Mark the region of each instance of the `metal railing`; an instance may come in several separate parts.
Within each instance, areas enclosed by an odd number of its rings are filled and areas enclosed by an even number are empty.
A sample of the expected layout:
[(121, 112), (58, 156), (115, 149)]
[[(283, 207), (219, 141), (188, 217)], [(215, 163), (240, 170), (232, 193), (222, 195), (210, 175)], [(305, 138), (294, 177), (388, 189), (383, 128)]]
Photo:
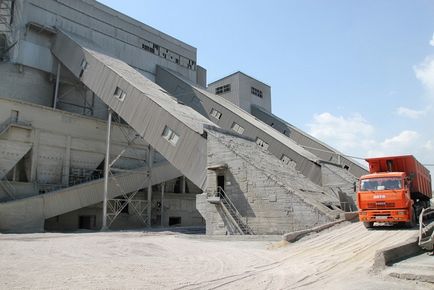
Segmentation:
[(31, 123), (26, 121), (20, 120), (16, 117), (9, 117), (9, 118), (5, 120), (1, 125), (0, 123), (0, 135), (8, 130), (11, 125), (16, 125), (26, 127), (31, 127)]
[(419, 246), (427, 250), (433, 250), (434, 246), (434, 226), (433, 222), (434, 216), (434, 208), (426, 208), (421, 211), (421, 212), (419, 216), (419, 243), (418, 241)]
[(253, 235), (254, 233), (253, 231), (247, 223), (243, 221), (243, 218), (233, 203), (225, 192), (222, 187), (218, 186), (215, 195), (219, 197), (221, 201), (220, 203), (224, 209), (225, 209), (227, 214), (231, 219), (233, 223), (241, 234), (246, 235)]

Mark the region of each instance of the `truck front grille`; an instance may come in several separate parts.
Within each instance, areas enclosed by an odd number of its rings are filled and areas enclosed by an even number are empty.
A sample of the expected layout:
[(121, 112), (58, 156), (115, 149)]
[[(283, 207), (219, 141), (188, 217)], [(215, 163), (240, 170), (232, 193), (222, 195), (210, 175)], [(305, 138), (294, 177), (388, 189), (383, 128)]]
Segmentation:
[(372, 203), (368, 203), (368, 208), (393, 208), (395, 207), (395, 203), (391, 202), (370, 202)]

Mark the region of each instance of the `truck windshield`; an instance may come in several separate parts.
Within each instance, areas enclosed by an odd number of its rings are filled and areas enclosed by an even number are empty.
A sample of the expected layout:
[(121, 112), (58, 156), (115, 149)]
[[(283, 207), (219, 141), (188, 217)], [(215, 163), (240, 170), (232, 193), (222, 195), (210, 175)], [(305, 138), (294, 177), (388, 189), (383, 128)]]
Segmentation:
[(400, 178), (370, 178), (372, 179), (367, 179), (361, 180), (360, 190), (363, 191), (387, 190), (402, 189), (402, 183)]

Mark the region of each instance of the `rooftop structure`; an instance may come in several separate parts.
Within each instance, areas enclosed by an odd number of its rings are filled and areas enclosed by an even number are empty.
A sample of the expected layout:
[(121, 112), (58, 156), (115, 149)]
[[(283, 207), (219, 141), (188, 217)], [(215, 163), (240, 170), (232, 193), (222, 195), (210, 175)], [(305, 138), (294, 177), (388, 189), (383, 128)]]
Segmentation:
[(271, 87), (264, 83), (242, 72), (238, 71), (223, 78), (208, 84), (207, 90), (211, 93), (222, 96), (222, 97), (236, 105), (247, 112), (251, 113), (251, 106), (254, 105), (258, 106), (271, 113)]

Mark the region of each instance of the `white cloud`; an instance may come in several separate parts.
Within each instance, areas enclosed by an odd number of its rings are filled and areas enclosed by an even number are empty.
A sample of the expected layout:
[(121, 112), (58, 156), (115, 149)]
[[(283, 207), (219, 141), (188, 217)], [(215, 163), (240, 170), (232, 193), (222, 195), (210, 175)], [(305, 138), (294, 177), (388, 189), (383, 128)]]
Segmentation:
[(434, 98), (434, 56), (429, 56), (425, 58), (425, 59), (422, 63), (416, 66), (414, 66), (414, 70), (417, 78), (423, 85), (427, 91), (429, 95), (429, 96)]
[(353, 149), (351, 148), (356, 148), (362, 144), (366, 146), (370, 143), (370, 137), (374, 131), (374, 127), (365, 120), (360, 114), (356, 114), (347, 118), (342, 116), (335, 116), (327, 112), (315, 115), (314, 116), (313, 122), (308, 125), (310, 134), (319, 139), (334, 146), (343, 151)]
[(423, 110), (414, 110), (409, 108), (403, 107), (398, 107), (396, 111), (398, 115), (409, 118), (413, 119), (417, 119), (426, 115), (431, 108), (431, 106), (430, 106)]
[[(314, 115), (312, 122), (308, 125), (309, 133), (315, 137), (345, 154), (362, 158), (373, 157), (410, 154), (415, 156), (423, 163), (434, 163), (434, 134), (424, 131), (404, 130), (395, 135), (384, 136), (380, 139), (374, 137), (375, 130), (372, 124), (371, 124), (359, 114), (353, 115), (349, 117), (341, 116), (336, 116), (330, 113), (327, 112)], [(431, 167), (432, 174), (434, 175), (433, 168)], [(357, 160), (362, 163), (364, 161)]]
[(388, 152), (392, 154), (410, 154), (412, 150), (414, 150), (419, 142), (420, 135), (414, 131), (406, 130), (391, 138), (387, 138), (379, 144), (383, 151)]
[(434, 46), (434, 33), (433, 36), (429, 43), (430, 43), (431, 46)]
[(428, 140), (423, 146), (424, 149), (429, 150), (433, 150), (434, 148), (433, 140)]

